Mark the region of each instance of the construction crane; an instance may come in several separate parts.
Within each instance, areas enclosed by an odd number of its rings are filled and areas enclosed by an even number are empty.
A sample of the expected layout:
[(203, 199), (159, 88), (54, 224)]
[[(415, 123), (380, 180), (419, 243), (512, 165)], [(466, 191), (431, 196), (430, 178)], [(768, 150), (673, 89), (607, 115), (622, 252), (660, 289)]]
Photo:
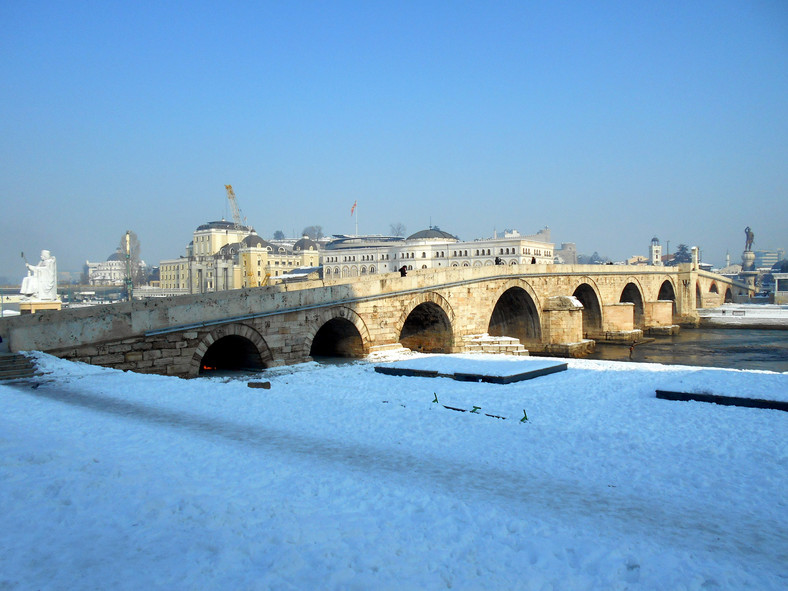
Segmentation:
[(231, 185), (227, 184), (229, 185), (225, 185), (227, 196), (231, 206), (234, 223), (235, 228), (240, 230), (244, 225), (244, 219), (242, 219), (240, 210), (238, 206), (235, 194)]

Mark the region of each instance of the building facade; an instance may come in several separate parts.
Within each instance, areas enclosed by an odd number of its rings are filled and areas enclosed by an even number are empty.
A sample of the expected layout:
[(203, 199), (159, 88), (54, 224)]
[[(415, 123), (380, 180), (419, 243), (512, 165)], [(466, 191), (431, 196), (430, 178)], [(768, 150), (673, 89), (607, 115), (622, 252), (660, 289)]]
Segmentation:
[(554, 264), (554, 246), (549, 240), (549, 230), (545, 230), (534, 236), (521, 236), (516, 230), (506, 231), (503, 236), (468, 242), (461, 241), (455, 236), (436, 227), (432, 227), (405, 238), (384, 236), (338, 236), (326, 245), (321, 257), (323, 274), (326, 279), (396, 272), (404, 266), (407, 270), (414, 270), (444, 267), (468, 267), (504, 265)]
[[(98, 262), (94, 262), (86, 261), (84, 267), (84, 273), (87, 278), (88, 285), (99, 286), (108, 286), (113, 285), (120, 286), (125, 284), (127, 276), (126, 258), (119, 247), (114, 254), (109, 256), (106, 261)], [(132, 275), (140, 275), (140, 271), (145, 269), (145, 263), (141, 260), (138, 264), (139, 268), (136, 273), (132, 273)]]
[(295, 268), (316, 266), (319, 261), (319, 247), (316, 242), (304, 238), (296, 242), (292, 248), (277, 246), (260, 238), (252, 228), (221, 220), (201, 225), (195, 230), (192, 242), (186, 247), (186, 255), (177, 259), (165, 260), (160, 262), (160, 286), (162, 290), (177, 290), (183, 293), (202, 293), (259, 286), (282, 280), (282, 276)]

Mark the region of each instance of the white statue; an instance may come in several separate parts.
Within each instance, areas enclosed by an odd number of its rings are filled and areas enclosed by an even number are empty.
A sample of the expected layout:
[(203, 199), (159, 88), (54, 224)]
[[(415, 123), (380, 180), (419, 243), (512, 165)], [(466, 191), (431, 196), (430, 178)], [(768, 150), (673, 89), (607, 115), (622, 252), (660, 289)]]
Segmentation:
[(23, 279), (20, 292), (27, 300), (50, 301), (55, 301), (58, 299), (57, 292), (57, 279), (56, 260), (47, 249), (41, 252), (41, 260), (36, 266), (25, 263), (28, 270), (28, 275)]

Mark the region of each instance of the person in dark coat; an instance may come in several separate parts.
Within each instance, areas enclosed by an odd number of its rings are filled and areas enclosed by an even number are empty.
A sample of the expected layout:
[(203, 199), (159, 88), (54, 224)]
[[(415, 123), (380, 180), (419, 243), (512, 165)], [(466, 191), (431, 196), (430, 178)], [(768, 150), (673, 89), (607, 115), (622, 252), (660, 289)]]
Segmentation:
[(401, 277), (405, 277), (407, 274), (407, 267), (403, 265), (399, 270)]

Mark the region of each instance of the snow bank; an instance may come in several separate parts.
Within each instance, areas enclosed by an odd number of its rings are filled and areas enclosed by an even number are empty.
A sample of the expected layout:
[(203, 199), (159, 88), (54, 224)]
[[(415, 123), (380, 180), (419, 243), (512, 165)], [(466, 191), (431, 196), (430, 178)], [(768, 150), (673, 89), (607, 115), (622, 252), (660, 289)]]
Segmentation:
[[(691, 375), (726, 388), (746, 381), (786, 393), (788, 375), (570, 359), (568, 371), (506, 386), (379, 375), (368, 362), (335, 367), (311, 364), (268, 370), (258, 377), (271, 381), (271, 390), (248, 389), (244, 380), (221, 378), (191, 380), (127, 373), (37, 356), (51, 380), (35, 389), (0, 385), (0, 589), (573, 589), (785, 589), (788, 582), (788, 412), (656, 400), (655, 388)], [(431, 401), (437, 396), (442, 403), (467, 408), (474, 404), (507, 420), (450, 411)]]

